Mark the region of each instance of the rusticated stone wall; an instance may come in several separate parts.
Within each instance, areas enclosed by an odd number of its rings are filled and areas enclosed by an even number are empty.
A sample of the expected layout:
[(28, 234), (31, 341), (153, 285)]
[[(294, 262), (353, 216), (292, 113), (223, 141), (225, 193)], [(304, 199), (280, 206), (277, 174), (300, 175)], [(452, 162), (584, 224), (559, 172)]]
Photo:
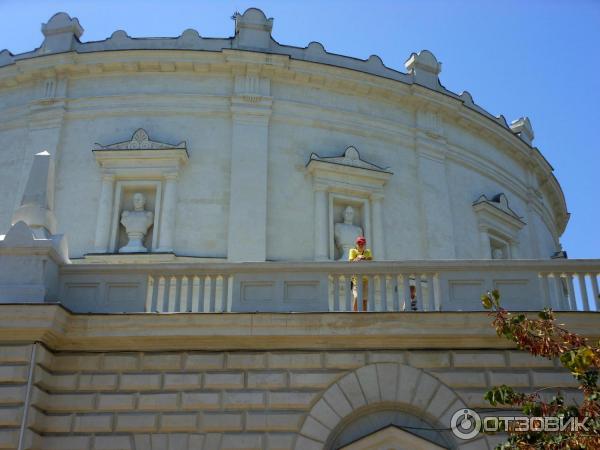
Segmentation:
[[(182, 351), (162, 352), (53, 352), (36, 343), (35, 362), (30, 389), (30, 401), (22, 449), (249, 449), (322, 449), (354, 414), (366, 406), (395, 405), (418, 416), (434, 426), (448, 428), (451, 414), (461, 407), (487, 407), (482, 394), (491, 386), (505, 383), (523, 389), (547, 386), (563, 386), (568, 397), (577, 394), (572, 378), (552, 361), (532, 358), (521, 352), (509, 350), (329, 351), (213, 352)], [(28, 388), (29, 364), (33, 345), (0, 346), (0, 448), (17, 448)], [(491, 439), (471, 442), (460, 448), (494, 448)]]

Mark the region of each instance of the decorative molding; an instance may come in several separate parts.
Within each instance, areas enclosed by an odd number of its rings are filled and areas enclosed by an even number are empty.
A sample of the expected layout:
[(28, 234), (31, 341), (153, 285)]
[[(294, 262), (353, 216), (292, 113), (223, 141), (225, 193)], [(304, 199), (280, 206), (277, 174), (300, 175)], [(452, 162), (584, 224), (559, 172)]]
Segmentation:
[(313, 161), (332, 164), (337, 164), (343, 166), (385, 173), (392, 175), (393, 173), (387, 168), (383, 168), (379, 166), (362, 159), (358, 150), (353, 146), (348, 146), (342, 155), (331, 157), (322, 157), (315, 153), (311, 153), (309, 162), (306, 167), (310, 167)]
[(103, 145), (96, 143), (93, 151), (112, 150), (156, 150), (179, 149), (185, 149), (187, 154), (187, 148), (186, 141), (182, 141), (177, 144), (171, 144), (150, 140), (148, 133), (142, 128), (136, 130), (132, 136), (131, 140), (107, 145)]
[[(477, 212), (487, 211), (496, 216), (499, 215), (494, 211), (500, 211), (505, 214), (505, 221), (513, 225), (517, 228), (522, 228), (526, 223), (522, 220), (523, 218), (510, 208), (507, 197), (504, 193), (498, 193), (490, 201), (484, 193), (473, 203), (473, 209)], [(494, 208), (491, 210), (488, 208)]]

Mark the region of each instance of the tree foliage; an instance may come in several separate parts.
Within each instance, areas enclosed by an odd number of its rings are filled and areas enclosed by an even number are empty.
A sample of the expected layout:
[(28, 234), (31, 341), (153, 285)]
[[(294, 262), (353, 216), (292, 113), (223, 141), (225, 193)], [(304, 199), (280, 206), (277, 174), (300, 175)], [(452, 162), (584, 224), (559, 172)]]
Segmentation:
[(496, 290), (483, 295), (481, 299), (485, 309), (490, 311), (497, 334), (515, 343), (518, 348), (535, 356), (551, 359), (558, 358), (562, 366), (568, 370), (578, 383), (583, 396), (583, 403), (568, 405), (560, 392), (550, 399), (543, 395), (551, 387), (530, 393), (519, 392), (509, 386), (504, 385), (493, 388), (485, 394), (485, 399), (493, 406), (501, 405), (506, 407), (520, 408), (523, 414), (530, 417), (558, 417), (566, 421), (570, 418), (577, 419), (581, 422), (585, 421), (587, 431), (566, 429), (562, 431), (518, 431), (509, 425), (507, 430), (509, 437), (507, 442), (497, 447), (499, 449), (600, 449), (600, 393), (598, 382), (600, 363), (600, 348), (589, 344), (587, 339), (565, 329), (563, 325), (557, 323), (554, 312), (547, 308), (537, 314), (537, 318), (531, 318), (522, 313), (512, 314), (500, 306), (500, 293)]

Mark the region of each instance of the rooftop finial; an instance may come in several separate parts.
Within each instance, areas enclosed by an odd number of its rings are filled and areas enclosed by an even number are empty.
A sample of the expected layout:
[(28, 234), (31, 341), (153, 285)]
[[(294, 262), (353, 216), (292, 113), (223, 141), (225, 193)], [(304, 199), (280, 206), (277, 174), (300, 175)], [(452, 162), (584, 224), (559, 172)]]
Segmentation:
[(528, 117), (522, 117), (510, 123), (510, 128), (513, 133), (520, 137), (523, 141), (530, 145), (532, 145), (533, 140), (535, 136), (533, 130), (531, 123)]
[(235, 29), (236, 39), (239, 47), (250, 48), (269, 49), (271, 41), (271, 33), (273, 25), (273, 18), (268, 18), (261, 10), (254, 8), (249, 8), (242, 14), (235, 12), (232, 18), (235, 20)]
[(440, 86), (438, 76), (441, 71), (441, 64), (429, 50), (423, 50), (418, 53), (412, 53), (409, 58), (405, 63), (405, 67), (407, 68), (409, 74), (413, 75), (414, 82), (433, 89), (438, 89)]
[(45, 37), (42, 47), (42, 53), (54, 53), (65, 52), (73, 50), (77, 41), (84, 31), (77, 18), (71, 18), (67, 13), (59, 12), (51, 17), (47, 23), (42, 25), (42, 32)]

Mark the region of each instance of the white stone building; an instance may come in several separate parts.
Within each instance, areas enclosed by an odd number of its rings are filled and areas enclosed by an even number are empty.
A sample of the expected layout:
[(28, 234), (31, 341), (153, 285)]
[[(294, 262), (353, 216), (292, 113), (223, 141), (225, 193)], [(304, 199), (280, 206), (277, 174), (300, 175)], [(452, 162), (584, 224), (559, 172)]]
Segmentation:
[[(564, 320), (584, 334), (598, 335), (596, 314), (584, 311), (598, 310), (598, 260), (566, 260), (558, 241), (569, 219), (563, 194), (548, 162), (533, 144), (534, 132), (526, 116), (510, 123), (481, 109), (467, 92), (454, 94), (440, 84), (441, 65), (427, 49), (409, 56), (404, 73), (386, 67), (376, 55), (365, 61), (326, 52), (319, 42), (300, 48), (279, 44), (270, 37), (273, 21), (255, 8), (235, 17), (234, 37), (205, 39), (192, 29), (175, 38), (132, 38), (120, 30), (104, 41), (82, 42), (79, 20), (60, 12), (42, 26), (43, 42), (38, 49), (21, 55), (0, 51), (0, 232), (0, 346), (0, 447), (113, 449), (178, 448), (327, 448), (489, 448), (491, 437), (462, 442), (446, 430), (453, 411), (483, 406), (482, 394), (490, 385), (508, 383), (528, 389), (549, 384), (573, 388), (571, 380), (552, 362), (531, 360), (497, 339), (479, 305), (479, 295), (487, 289), (500, 288), (507, 307), (532, 311), (544, 306), (585, 312), (564, 312)], [(357, 266), (338, 261), (357, 234), (365, 235), (376, 261), (359, 266), (368, 283), (368, 314), (351, 313), (351, 282)]]

